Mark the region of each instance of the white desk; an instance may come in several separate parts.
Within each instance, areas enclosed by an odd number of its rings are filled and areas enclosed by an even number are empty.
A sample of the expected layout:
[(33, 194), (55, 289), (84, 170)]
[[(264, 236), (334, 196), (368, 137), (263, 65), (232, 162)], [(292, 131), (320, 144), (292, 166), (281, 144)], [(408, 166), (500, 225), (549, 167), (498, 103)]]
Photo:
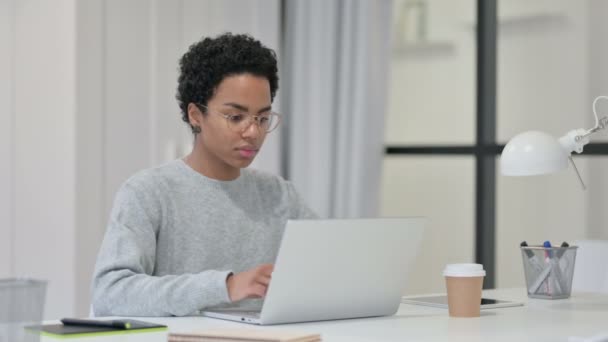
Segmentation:
[[(554, 300), (528, 299), (524, 289), (484, 290), (484, 296), (492, 298), (521, 301), (526, 304), (522, 307), (516, 307), (487, 310), (483, 310), (480, 318), (450, 318), (446, 309), (403, 304), (396, 315), (388, 317), (305, 323), (260, 327), (201, 317), (155, 318), (140, 318), (144, 320), (156, 322), (168, 325), (171, 332), (182, 332), (212, 328), (281, 329), (320, 333), (325, 342), (440, 341), (567, 341), (569, 336), (589, 337), (601, 333), (608, 333), (608, 295), (588, 294), (575, 294), (570, 299)], [(86, 339), (90, 341), (166, 341), (166, 334), (156, 333), (153, 339), (142, 334), (120, 337)], [(43, 337), (44, 342), (57, 340)]]

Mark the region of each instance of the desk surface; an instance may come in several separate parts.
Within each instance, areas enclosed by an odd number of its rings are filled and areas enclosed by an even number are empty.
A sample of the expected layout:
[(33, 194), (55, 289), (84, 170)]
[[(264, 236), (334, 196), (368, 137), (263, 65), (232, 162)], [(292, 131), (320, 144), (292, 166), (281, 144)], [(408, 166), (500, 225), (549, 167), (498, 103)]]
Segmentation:
[[(517, 307), (483, 310), (480, 318), (450, 318), (446, 309), (402, 304), (396, 316), (294, 324), (260, 327), (201, 317), (140, 318), (144, 320), (166, 324), (171, 332), (182, 332), (214, 328), (276, 329), (321, 333), (323, 341), (330, 342), (435, 341), (525, 341), (567, 341), (570, 336), (589, 337), (602, 333), (608, 333), (608, 295), (592, 294), (575, 294), (570, 299), (554, 300), (528, 299), (524, 289), (484, 290), (484, 296), (491, 298), (521, 301), (526, 304), (522, 307)], [(154, 335), (158, 341), (166, 341), (166, 333)], [(139, 337), (134, 335), (127, 340), (134, 341)], [(54, 340), (49, 338), (42, 338), (45, 342)], [(95, 341), (107, 341), (96, 337)], [(145, 341), (154, 341), (150, 337)], [(122, 341), (126, 340), (124, 335)]]

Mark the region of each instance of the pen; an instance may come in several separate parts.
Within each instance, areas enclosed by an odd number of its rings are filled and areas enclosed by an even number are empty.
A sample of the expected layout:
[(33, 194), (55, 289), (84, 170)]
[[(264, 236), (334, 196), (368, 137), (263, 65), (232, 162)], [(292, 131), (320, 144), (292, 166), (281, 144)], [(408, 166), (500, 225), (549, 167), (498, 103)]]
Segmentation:
[[(549, 266), (549, 270), (551, 270), (551, 263), (552, 253), (551, 249), (552, 247), (550, 241), (546, 241), (542, 244), (545, 249), (545, 263), (550, 265)], [(550, 273), (547, 274), (547, 277), (545, 285), (546, 292), (549, 296), (552, 293), (550, 272)]]
[[(565, 240), (560, 246), (560, 247), (555, 254), (556, 258), (552, 259), (552, 262), (557, 279), (557, 283), (559, 284), (560, 290), (566, 291), (567, 287), (567, 280), (563, 276), (561, 267), (560, 263), (562, 262), (561, 258), (568, 249), (569, 245)], [(565, 259), (564, 262), (568, 262)]]
[(559, 249), (557, 252), (557, 257), (560, 258), (565, 252), (567, 247), (568, 249), (569, 245), (568, 243), (564, 241), (564, 243), (563, 241), (560, 247), (563, 249)]
[(551, 268), (543, 265), (537, 258), (532, 250), (525, 248), (529, 246), (526, 241), (522, 241), (520, 246), (526, 255), (530, 263), (530, 265), (533, 269), (533, 275), (534, 273), (538, 274), (531, 286), (529, 286), (529, 292), (532, 293), (537, 293), (537, 292), (548, 276), (551, 270)]
[(557, 253), (554, 253), (552, 245), (549, 241), (545, 241), (542, 246), (546, 248), (545, 252), (546, 262), (550, 263), (551, 272), (547, 279), (546, 287), (548, 295), (559, 295), (565, 287), (564, 281), (559, 264), (559, 259), (563, 253), (559, 251), (565, 251), (564, 247), (569, 247), (568, 243), (564, 242), (562, 243), (561, 248), (557, 249)]
[(64, 318), (60, 320), (64, 325), (81, 326), (99, 327), (103, 327), (123, 329), (131, 329), (131, 323), (119, 320), (98, 320), (80, 319), (68, 318)]
[(529, 246), (526, 241), (522, 241), (520, 245), (520, 246), (526, 255), (530, 263), (531, 267), (533, 267), (535, 272), (541, 272), (544, 268), (542, 264), (541, 265), (532, 250), (524, 248)]
[[(537, 277), (534, 282), (530, 287), (529, 289), (530, 293), (537, 293), (543, 284), (547, 285), (546, 281), (551, 271), (551, 267), (550, 265), (545, 267), (542, 271)], [(547, 295), (549, 292), (546, 290)]]
[(552, 246), (550, 242), (551, 241), (546, 241), (543, 243), (543, 247), (546, 248), (545, 253), (545, 257), (547, 258), (551, 258), (552, 256), (552, 252), (551, 250)]

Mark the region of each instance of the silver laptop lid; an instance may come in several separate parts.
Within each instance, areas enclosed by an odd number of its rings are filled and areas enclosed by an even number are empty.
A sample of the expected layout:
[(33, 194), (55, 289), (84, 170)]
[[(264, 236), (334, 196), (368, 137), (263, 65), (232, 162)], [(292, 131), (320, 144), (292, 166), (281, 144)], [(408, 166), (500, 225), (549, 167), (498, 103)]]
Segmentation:
[(261, 316), (261, 324), (270, 324), (391, 315), (397, 311), (408, 277), (408, 271), (417, 253), (422, 237), (426, 219), (421, 217), (407, 218), (347, 219), (323, 220), (300, 220), (288, 221), (280, 248)]

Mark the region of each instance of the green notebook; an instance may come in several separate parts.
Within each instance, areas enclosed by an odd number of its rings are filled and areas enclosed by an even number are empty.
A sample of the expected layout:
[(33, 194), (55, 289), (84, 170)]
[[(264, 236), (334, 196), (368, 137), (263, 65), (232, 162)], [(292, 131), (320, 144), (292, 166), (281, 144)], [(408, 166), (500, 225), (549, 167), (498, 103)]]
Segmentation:
[(132, 325), (130, 329), (124, 329), (108, 327), (101, 327), (83, 326), (56, 324), (50, 324), (38, 326), (34, 326), (26, 327), (27, 330), (40, 333), (43, 336), (47, 336), (55, 338), (79, 338), (97, 336), (102, 336), (126, 334), (143, 333), (166, 331), (168, 330), (168, 326), (153, 323), (127, 319), (121, 319), (121, 321), (128, 322)]

